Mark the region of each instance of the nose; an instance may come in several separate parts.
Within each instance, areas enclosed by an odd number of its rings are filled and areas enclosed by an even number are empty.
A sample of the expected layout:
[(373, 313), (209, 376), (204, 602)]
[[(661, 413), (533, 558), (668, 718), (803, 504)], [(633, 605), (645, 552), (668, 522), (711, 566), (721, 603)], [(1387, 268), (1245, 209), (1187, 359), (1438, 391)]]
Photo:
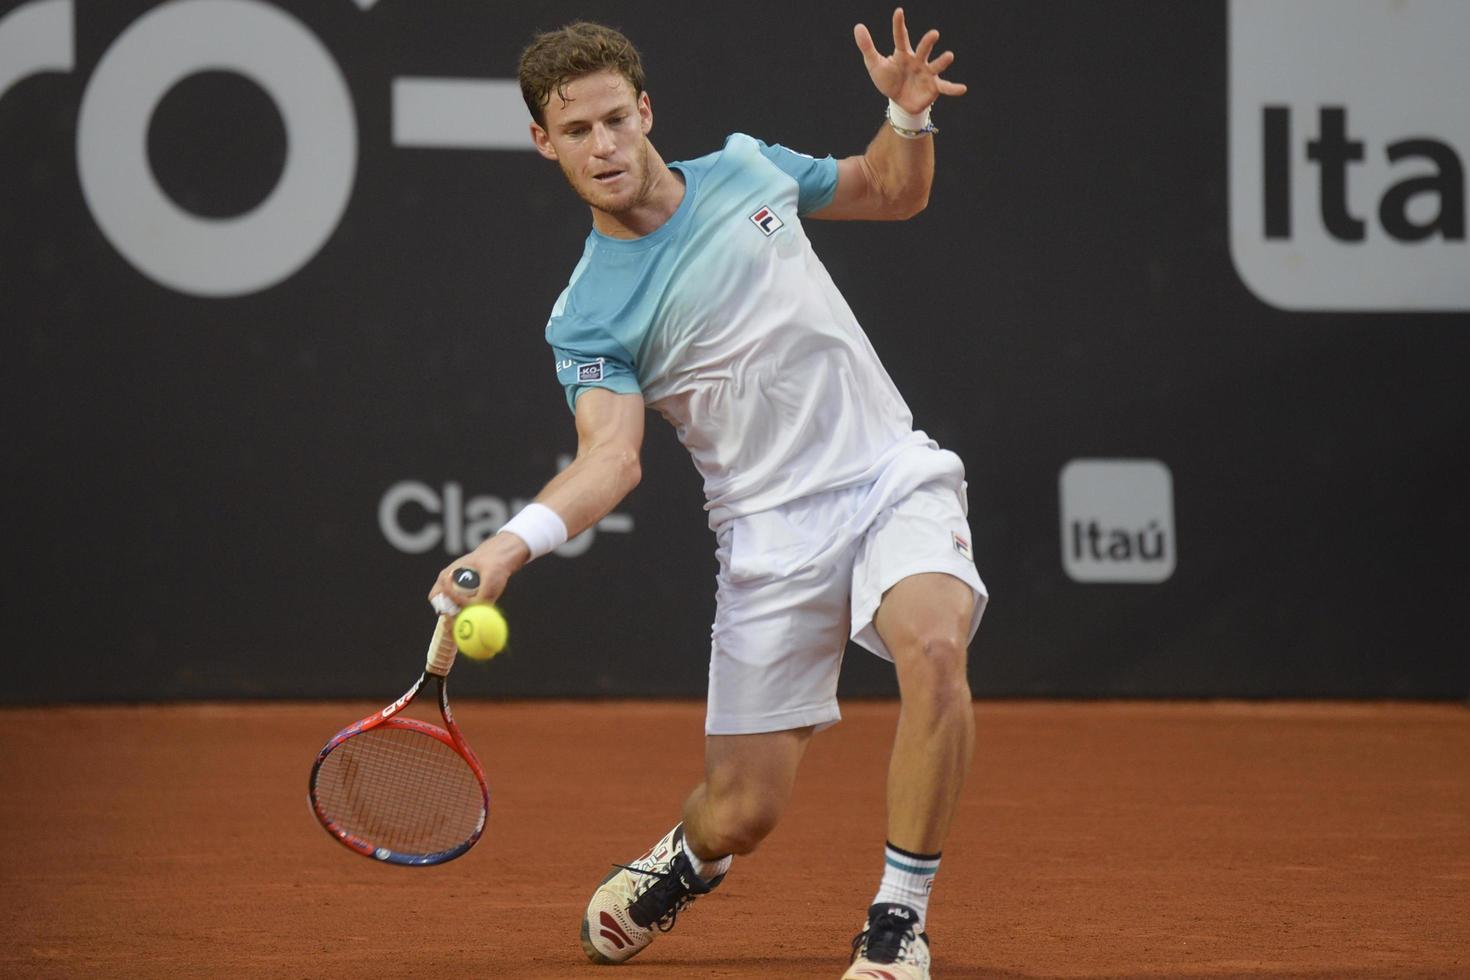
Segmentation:
[(609, 155), (615, 147), (611, 132), (605, 125), (595, 124), (592, 129), (591, 140), (591, 149), (594, 155), (601, 157)]

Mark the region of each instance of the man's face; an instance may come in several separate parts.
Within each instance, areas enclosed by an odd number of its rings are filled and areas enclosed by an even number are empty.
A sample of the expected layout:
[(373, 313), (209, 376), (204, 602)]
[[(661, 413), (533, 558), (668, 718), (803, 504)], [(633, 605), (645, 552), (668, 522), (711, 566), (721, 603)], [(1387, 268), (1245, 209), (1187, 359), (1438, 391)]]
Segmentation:
[(545, 126), (532, 123), (532, 134), (538, 151), (546, 158), (557, 161), (571, 186), (584, 202), (601, 211), (616, 215), (632, 210), (646, 198), (653, 178), (648, 164), (649, 144), (645, 136), (652, 126), (651, 107), (646, 93), (635, 93), (627, 79), (612, 71), (604, 71), (571, 80), (564, 87), (565, 99), (554, 91), (544, 111)]

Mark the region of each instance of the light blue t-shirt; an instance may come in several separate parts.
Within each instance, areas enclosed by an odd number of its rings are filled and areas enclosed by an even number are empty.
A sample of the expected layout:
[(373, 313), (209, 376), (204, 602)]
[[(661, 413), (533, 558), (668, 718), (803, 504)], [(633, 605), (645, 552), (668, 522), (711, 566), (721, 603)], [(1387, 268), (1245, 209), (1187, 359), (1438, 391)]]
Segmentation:
[(837, 184), (837, 165), (735, 133), (717, 153), (673, 165), (685, 178), (685, 197), (669, 220), (648, 236), (618, 240), (593, 231), (545, 330), (570, 406), (590, 386), (637, 394), (673, 424), (704, 479), (711, 526), (822, 490), (851, 486), (871, 478), (883, 459), (914, 438), (911, 415), (839, 292), (811, 248), (799, 218), (830, 204)]

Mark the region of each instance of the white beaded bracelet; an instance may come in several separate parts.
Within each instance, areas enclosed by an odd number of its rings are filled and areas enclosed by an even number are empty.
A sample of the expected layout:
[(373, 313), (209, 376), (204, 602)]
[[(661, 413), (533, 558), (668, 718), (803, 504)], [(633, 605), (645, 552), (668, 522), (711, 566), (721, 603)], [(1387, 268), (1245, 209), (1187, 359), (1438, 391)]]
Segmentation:
[(500, 528), (500, 533), (510, 532), (523, 540), (531, 552), (531, 561), (553, 551), (568, 540), (568, 530), (563, 520), (551, 508), (539, 503), (531, 503)]

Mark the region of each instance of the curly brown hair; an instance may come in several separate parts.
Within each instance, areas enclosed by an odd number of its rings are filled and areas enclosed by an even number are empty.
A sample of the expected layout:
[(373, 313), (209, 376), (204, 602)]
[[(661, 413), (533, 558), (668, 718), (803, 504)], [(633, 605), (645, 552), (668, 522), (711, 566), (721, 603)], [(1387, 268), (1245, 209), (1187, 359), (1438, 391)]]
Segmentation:
[(565, 98), (564, 90), (567, 83), (583, 76), (605, 70), (615, 71), (630, 82), (636, 95), (644, 92), (645, 76), (639, 52), (625, 36), (613, 28), (593, 22), (578, 21), (554, 31), (538, 34), (521, 54), (518, 72), (523, 99), (538, 125), (545, 124), (544, 110), (554, 92)]

